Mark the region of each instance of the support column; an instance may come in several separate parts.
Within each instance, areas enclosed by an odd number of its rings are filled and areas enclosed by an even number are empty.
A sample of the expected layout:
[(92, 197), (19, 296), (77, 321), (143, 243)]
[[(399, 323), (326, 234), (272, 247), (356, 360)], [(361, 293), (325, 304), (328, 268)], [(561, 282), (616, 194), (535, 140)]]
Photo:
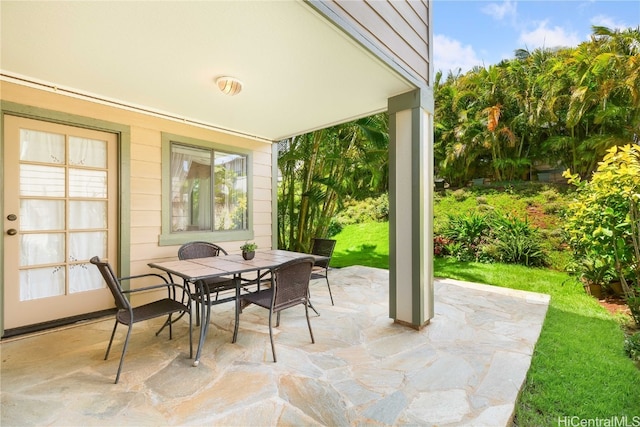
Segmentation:
[(388, 99), (390, 150), (390, 264), (389, 269), (390, 291), (390, 316), (395, 322), (418, 329), (427, 325), (434, 315), (433, 258), (433, 175), (434, 171), (433, 142), (433, 98), (431, 93), (419, 89)]

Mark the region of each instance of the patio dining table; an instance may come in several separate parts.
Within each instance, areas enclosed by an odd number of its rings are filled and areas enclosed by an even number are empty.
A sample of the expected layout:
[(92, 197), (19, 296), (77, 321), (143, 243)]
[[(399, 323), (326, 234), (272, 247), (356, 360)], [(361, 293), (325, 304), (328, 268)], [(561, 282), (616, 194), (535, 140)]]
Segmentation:
[(242, 255), (236, 254), (231, 255), (183, 260), (148, 263), (150, 267), (162, 270), (171, 276), (175, 275), (197, 287), (202, 298), (207, 298), (202, 302), (207, 308), (200, 310), (201, 327), (198, 347), (193, 365), (198, 367), (202, 350), (208, 329), (211, 313), (211, 297), (209, 292), (205, 292), (205, 280), (213, 278), (227, 276), (232, 276), (235, 284), (235, 295), (215, 302), (215, 304), (235, 300), (235, 324), (232, 342), (236, 341), (238, 329), (240, 308), (240, 298), (242, 286), (241, 274), (254, 272), (258, 273), (262, 270), (272, 269), (292, 259), (303, 257), (313, 257), (315, 261), (327, 260), (327, 257), (305, 253), (281, 250), (270, 250), (266, 251), (257, 251), (254, 258), (250, 260), (245, 260)]

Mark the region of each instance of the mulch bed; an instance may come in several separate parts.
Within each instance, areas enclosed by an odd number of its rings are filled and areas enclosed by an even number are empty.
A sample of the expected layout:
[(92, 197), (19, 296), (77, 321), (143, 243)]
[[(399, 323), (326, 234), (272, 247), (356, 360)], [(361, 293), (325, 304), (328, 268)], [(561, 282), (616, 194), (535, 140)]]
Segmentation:
[[(629, 321), (623, 326), (627, 334), (632, 334), (636, 332), (636, 331), (640, 331), (640, 325), (636, 325), (632, 318), (630, 310), (623, 298), (619, 296), (606, 296), (599, 300), (599, 304), (609, 311), (612, 315), (616, 315), (620, 313), (625, 316)], [(640, 363), (639, 366), (640, 369)]]
[(610, 313), (614, 315), (618, 313), (622, 313), (630, 317), (630, 309), (622, 298), (615, 296), (608, 296), (599, 300), (600, 305), (607, 309)]

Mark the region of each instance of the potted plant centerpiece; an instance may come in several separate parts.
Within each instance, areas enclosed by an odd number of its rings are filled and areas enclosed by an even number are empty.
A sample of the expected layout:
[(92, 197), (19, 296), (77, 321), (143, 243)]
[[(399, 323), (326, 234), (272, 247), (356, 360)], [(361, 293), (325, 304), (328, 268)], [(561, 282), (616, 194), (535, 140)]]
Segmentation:
[(255, 255), (255, 251), (258, 247), (256, 243), (254, 242), (245, 242), (244, 244), (239, 247), (242, 251), (242, 255), (245, 260), (249, 260), (253, 259)]

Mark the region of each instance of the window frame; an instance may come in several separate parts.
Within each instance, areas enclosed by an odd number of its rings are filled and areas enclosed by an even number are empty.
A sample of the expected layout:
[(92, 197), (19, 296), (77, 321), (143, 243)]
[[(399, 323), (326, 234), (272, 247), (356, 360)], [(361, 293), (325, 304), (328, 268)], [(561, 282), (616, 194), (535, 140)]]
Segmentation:
[[(162, 133), (161, 141), (162, 147), (161, 159), (162, 171), (161, 233), (159, 237), (159, 246), (179, 245), (192, 241), (206, 241), (217, 242), (254, 240), (253, 219), (253, 152), (249, 150), (204, 140), (166, 133)], [(171, 143), (216, 151), (221, 151), (246, 156), (247, 160), (247, 229), (242, 230), (200, 231), (202, 230), (174, 232), (171, 231), (171, 214), (172, 210), (171, 199)]]

